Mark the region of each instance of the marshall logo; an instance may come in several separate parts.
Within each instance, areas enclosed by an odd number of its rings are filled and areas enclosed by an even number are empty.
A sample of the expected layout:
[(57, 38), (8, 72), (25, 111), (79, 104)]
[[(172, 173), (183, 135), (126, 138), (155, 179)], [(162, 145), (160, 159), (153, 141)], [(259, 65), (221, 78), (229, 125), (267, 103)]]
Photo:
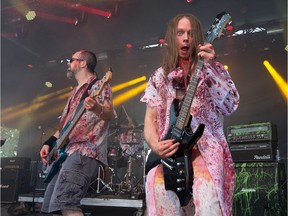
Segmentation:
[(0, 188), (7, 189), (8, 189), (10, 185), (0, 184)]
[(260, 155), (254, 155), (254, 159), (259, 160), (264, 160), (271, 159), (271, 155), (269, 154), (265, 155), (258, 156)]

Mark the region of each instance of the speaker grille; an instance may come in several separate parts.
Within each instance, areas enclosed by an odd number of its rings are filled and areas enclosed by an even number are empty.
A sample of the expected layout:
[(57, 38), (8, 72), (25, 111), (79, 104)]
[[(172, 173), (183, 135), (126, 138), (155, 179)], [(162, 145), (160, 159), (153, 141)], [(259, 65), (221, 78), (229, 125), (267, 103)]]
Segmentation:
[(259, 162), (255, 163), (235, 163), (236, 178), (235, 185), (234, 197), (233, 216), (240, 216), (247, 215), (245, 216), (264, 215), (287, 215), (287, 208), (286, 177), (284, 164), (275, 162)]

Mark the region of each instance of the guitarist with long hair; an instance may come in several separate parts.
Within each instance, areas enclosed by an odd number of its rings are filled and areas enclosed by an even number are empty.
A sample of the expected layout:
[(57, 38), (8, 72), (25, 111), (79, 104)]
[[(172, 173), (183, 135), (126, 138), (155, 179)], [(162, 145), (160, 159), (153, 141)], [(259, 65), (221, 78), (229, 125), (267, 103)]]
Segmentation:
[[(234, 186), (234, 168), (232, 159), (223, 130), (223, 116), (228, 116), (237, 109), (239, 102), (239, 94), (229, 74), (225, 69), (223, 65), (216, 61), (216, 53), (211, 43), (205, 43), (200, 21), (191, 14), (180, 14), (171, 19), (168, 23), (165, 41), (166, 54), (162, 66), (155, 71), (151, 76), (141, 100), (146, 103), (146, 112), (144, 124), (144, 132), (145, 138), (152, 151), (147, 157), (146, 170), (146, 203), (148, 215), (153, 216), (199, 215), (204, 216), (232, 216), (232, 202)], [(185, 127), (181, 127), (184, 122)], [(216, 21), (221, 20), (217, 17)]]
[[(113, 115), (112, 92), (109, 84), (99, 79), (94, 71), (97, 63), (97, 59), (95, 54), (89, 51), (82, 50), (74, 53), (68, 63), (67, 76), (70, 78), (75, 78), (77, 82), (77, 86), (72, 90), (62, 114), (59, 126), (59, 130), (44, 143), (40, 151), (40, 155), (44, 164), (49, 167), (45, 181), (49, 182), (46, 189), (42, 206), (42, 212), (49, 213), (61, 212), (64, 215), (83, 215), (80, 205), (80, 201), (85, 195), (89, 187), (90, 181), (96, 178), (100, 163), (107, 164), (107, 135), (110, 121), (112, 120)], [(95, 97), (93, 93), (98, 93)]]

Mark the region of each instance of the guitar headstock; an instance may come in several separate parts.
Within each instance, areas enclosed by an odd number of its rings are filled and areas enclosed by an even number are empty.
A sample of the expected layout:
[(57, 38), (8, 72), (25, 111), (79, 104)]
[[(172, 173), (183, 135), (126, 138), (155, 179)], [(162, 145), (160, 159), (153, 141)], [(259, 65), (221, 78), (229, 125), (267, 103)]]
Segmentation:
[(103, 89), (105, 84), (109, 82), (112, 78), (112, 70), (110, 67), (109, 69), (100, 81), (99, 83), (94, 90), (90, 93), (90, 97), (94, 97), (100, 95)]
[(106, 73), (102, 80), (103, 80), (104, 84), (105, 83), (109, 82), (112, 78), (112, 68), (110, 67), (108, 71)]
[(223, 31), (227, 24), (231, 21), (231, 17), (228, 13), (224, 12), (222, 12), (217, 15), (210, 29), (207, 31), (206, 36), (206, 42), (211, 43), (217, 38), (221, 37), (223, 35)]

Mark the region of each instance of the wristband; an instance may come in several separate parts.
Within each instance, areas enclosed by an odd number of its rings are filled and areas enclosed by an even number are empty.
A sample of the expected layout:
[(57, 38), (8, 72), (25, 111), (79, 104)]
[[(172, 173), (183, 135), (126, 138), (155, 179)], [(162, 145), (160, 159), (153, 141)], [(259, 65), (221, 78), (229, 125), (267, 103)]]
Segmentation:
[(44, 145), (48, 145), (50, 148), (52, 145), (57, 139), (55, 136), (52, 136), (46, 140), (43, 144)]

